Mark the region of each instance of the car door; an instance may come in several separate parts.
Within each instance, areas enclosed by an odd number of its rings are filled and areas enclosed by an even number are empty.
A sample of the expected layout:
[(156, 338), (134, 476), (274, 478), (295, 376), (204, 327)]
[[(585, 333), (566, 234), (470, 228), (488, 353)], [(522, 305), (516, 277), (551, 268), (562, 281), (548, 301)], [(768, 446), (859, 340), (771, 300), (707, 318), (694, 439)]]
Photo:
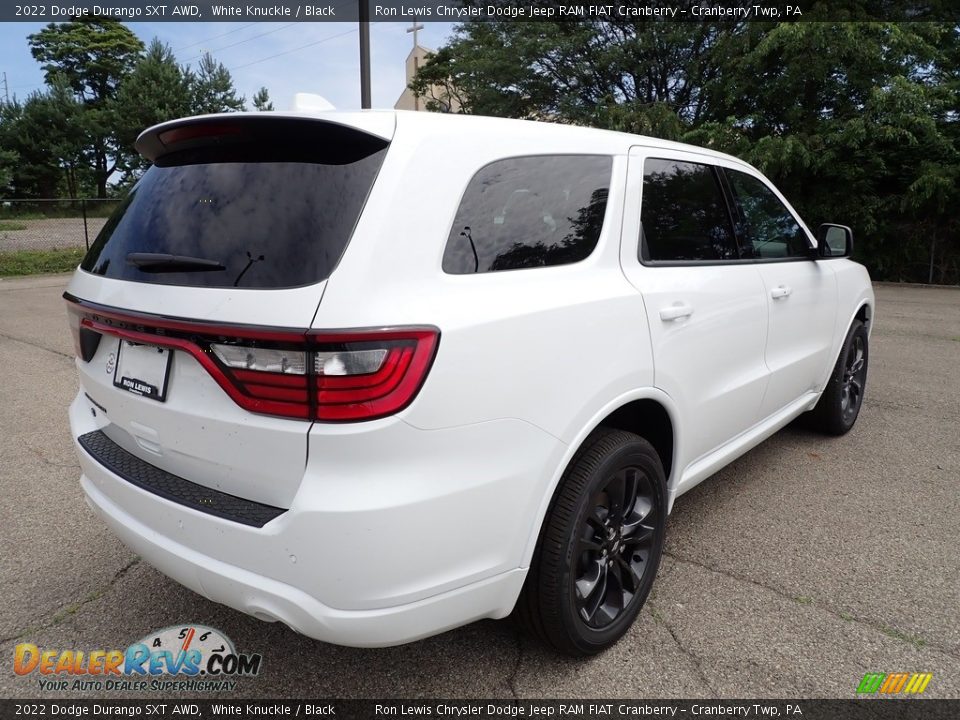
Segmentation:
[(742, 257), (752, 260), (762, 278), (769, 317), (764, 359), (770, 372), (770, 380), (761, 408), (761, 417), (769, 416), (806, 394), (818, 391), (833, 363), (830, 356), (836, 317), (837, 299), (836, 277), (830, 263), (817, 262), (810, 257), (811, 240), (806, 229), (778, 193), (759, 176), (746, 171), (727, 168), (724, 172), (732, 200), (731, 205)]
[(767, 320), (767, 304), (759, 271), (753, 262), (740, 262), (726, 199), (722, 191), (718, 170), (705, 157), (692, 153), (633, 147), (629, 159), (627, 202), (621, 246), (621, 264), (628, 279), (643, 295), (654, 359), (655, 385), (669, 395), (676, 405), (684, 427), (677, 444), (678, 468), (685, 467), (757, 423), (768, 376), (764, 360)]

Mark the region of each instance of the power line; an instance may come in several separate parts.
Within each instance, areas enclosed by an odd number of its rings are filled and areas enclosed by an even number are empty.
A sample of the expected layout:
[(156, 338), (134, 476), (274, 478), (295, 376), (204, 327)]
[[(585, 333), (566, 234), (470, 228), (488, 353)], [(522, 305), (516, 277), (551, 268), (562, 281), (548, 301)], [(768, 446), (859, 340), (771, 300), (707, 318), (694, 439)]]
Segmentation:
[(230, 68), (228, 69), (232, 72), (241, 69), (269, 60), (286, 55), (332, 40), (357, 32), (358, 28), (356, 28), (334, 35), (279, 53), (248, 63)]
[(216, 35), (200, 40), (200, 41), (183, 46), (174, 50), (175, 53), (185, 50), (222, 37), (236, 33), (258, 24), (259, 23), (249, 23), (238, 28)]
[[(299, 23), (292, 22), (259, 34), (254, 35), (226, 46), (209, 51), (211, 53), (217, 53), (222, 51), (259, 38), (275, 33)], [(201, 53), (201, 55), (193, 56), (184, 62), (189, 62), (201, 58), (205, 53)]]

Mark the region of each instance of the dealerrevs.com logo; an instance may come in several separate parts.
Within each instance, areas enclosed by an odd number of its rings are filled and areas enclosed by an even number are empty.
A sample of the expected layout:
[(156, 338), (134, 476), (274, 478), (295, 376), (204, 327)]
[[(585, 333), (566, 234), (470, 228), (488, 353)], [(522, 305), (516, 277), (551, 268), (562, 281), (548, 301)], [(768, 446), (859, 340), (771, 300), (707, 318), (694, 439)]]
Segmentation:
[(86, 649), (78, 650), (43, 649), (31, 643), (19, 643), (14, 650), (14, 672), (20, 676), (36, 675), (40, 690), (61, 691), (157, 691), (164, 692), (187, 691), (233, 691), (239, 678), (258, 676), (262, 666), (262, 655), (237, 653), (232, 641), (223, 633), (213, 628), (193, 624), (168, 627), (147, 636), (123, 650)]
[(899, 672), (895, 673), (869, 673), (865, 674), (856, 691), (859, 694), (885, 694), (889, 695), (902, 694), (906, 695), (921, 694), (925, 691), (933, 676), (932, 673), (914, 673)]

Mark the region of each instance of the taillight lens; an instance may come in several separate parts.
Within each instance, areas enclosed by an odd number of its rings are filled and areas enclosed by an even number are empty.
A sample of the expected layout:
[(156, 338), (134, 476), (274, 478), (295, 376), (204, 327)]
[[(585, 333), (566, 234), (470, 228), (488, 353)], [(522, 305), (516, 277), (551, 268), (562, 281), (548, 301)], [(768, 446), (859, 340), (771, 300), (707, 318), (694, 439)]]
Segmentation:
[(75, 355), (88, 363), (95, 355), (101, 338), (100, 334), (89, 329), (82, 324), (82, 315), (74, 305), (68, 304), (68, 321), (73, 341)]
[(110, 335), (136, 342), (173, 348), (192, 355), (238, 405), (252, 412), (308, 420), (333, 421), (360, 421), (383, 417), (401, 411), (416, 397), (429, 372), (439, 341), (439, 331), (433, 327), (391, 328), (337, 332), (281, 329), (239, 325), (230, 326), (120, 311), (82, 301), (66, 294), (71, 328), (78, 356), (89, 362), (94, 356), (102, 335)]
[(248, 347), (241, 345), (215, 344), (210, 345), (211, 349), (221, 362), (230, 368), (295, 375), (306, 375), (306, 352), (263, 348)]
[(347, 334), (309, 334), (305, 336), (307, 350), (254, 346), (241, 340), (234, 344), (212, 343), (209, 348), (236, 387), (252, 398), (270, 403), (271, 413), (299, 417), (305, 407), (310, 418), (329, 421), (347, 421), (368, 420), (393, 414), (409, 404), (421, 387), (434, 355), (438, 334), (432, 328), (360, 332)]

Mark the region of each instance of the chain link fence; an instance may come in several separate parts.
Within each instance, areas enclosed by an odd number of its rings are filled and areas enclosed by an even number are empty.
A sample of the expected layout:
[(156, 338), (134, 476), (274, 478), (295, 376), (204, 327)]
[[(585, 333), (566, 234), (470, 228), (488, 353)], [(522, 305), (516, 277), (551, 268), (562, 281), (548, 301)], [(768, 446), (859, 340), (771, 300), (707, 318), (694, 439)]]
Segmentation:
[(70, 250), (86, 250), (94, 240), (110, 215), (122, 200), (118, 199), (81, 199), (60, 199), (0, 200), (0, 263), (3, 254), (21, 251)]

